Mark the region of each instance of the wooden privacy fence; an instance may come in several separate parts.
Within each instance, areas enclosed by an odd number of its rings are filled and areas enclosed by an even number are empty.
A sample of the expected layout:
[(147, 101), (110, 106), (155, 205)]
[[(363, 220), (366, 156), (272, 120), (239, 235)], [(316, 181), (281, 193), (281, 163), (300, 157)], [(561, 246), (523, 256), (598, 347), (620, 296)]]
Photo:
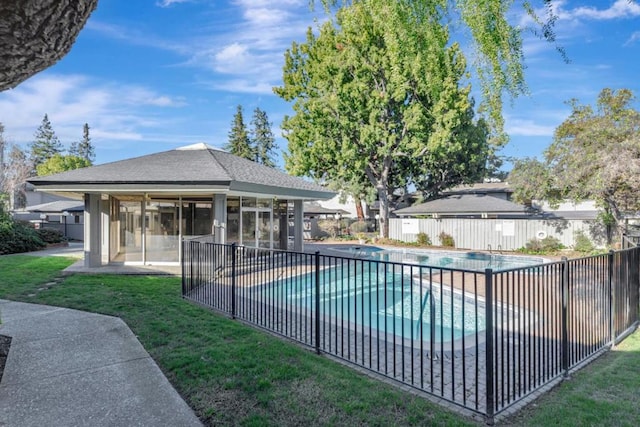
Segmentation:
[(532, 239), (542, 239), (548, 236), (556, 238), (566, 247), (574, 247), (577, 233), (581, 232), (597, 246), (604, 245), (605, 231), (603, 226), (592, 220), (532, 219), (485, 219), (463, 218), (430, 218), (426, 219), (408, 218), (391, 218), (389, 222), (389, 238), (409, 242), (415, 242), (419, 233), (424, 233), (428, 235), (434, 245), (441, 245), (439, 235), (443, 232), (453, 237), (456, 248), (462, 248), (476, 250), (500, 250), (511, 251), (523, 247)]

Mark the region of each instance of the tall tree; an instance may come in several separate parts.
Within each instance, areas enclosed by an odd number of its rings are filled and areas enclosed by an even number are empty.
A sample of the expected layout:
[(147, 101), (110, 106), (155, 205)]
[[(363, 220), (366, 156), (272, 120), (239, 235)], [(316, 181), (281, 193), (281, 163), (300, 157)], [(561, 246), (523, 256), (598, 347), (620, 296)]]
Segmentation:
[(556, 129), (553, 142), (544, 152), (544, 162), (528, 158), (517, 163), (509, 178), (515, 190), (514, 196), (518, 200), (538, 198), (548, 200), (553, 204), (566, 199), (575, 201), (594, 200), (603, 211), (604, 224), (614, 224), (622, 220), (625, 212), (640, 210), (640, 112), (631, 107), (635, 97), (629, 89), (612, 90), (607, 88), (600, 92), (595, 107), (580, 104), (574, 99), (569, 102), (573, 113)]
[[(522, 33), (526, 30), (554, 45), (563, 59), (568, 60), (562, 47), (556, 44), (555, 24), (558, 17), (555, 13), (554, 0), (524, 0), (514, 1), (492, 0), (394, 0), (415, 15), (415, 25), (428, 25), (435, 20), (445, 25), (453, 25), (462, 37), (468, 35), (472, 45), (470, 51), (474, 52), (474, 67), (481, 86), (482, 98), (481, 109), (487, 112), (487, 119), (492, 137), (499, 143), (506, 142), (506, 137), (503, 130), (504, 121), (502, 115), (503, 93), (515, 97), (527, 92), (524, 76), (524, 56), (522, 46)], [(328, 14), (332, 14), (336, 6), (346, 6), (362, 2), (358, 0), (311, 0), (311, 4), (317, 3), (323, 5)], [(531, 18), (532, 25), (527, 28), (521, 28), (518, 23), (512, 24), (508, 21), (515, 11), (525, 13)], [(514, 10), (518, 6), (523, 10)], [(542, 7), (536, 9), (536, 4)]]
[(83, 157), (72, 155), (65, 155), (57, 154), (36, 167), (38, 177), (39, 176), (44, 176), (62, 172), (86, 167), (91, 166), (91, 162)]
[(301, 45), (294, 43), (285, 55), (284, 86), (273, 89), (285, 100), (294, 102), (295, 116), (285, 118), (282, 126), (288, 141), (289, 154), (285, 155), (286, 169), (295, 175), (306, 175), (365, 193), (368, 185), (375, 189), (380, 205), (381, 236), (388, 236), (388, 216), (399, 190), (405, 191), (413, 185), (426, 192), (482, 177), (490, 150), (484, 125), (474, 123), (470, 87), (459, 84), (466, 76), (466, 62), (458, 45), (450, 42), (447, 28), (439, 22), (437, 8), (428, 2), (412, 5), (401, 1), (363, 0), (338, 10), (336, 23), (328, 22), (321, 27), (317, 38), (309, 28), (306, 43)]
[(35, 173), (35, 168), (53, 156), (53, 155), (62, 153), (63, 148), (54, 131), (50, 122), (47, 114), (45, 114), (41, 124), (38, 128), (34, 136), (34, 140), (30, 146), (30, 159), (33, 165), (34, 170), (33, 173)]
[(241, 105), (238, 105), (232, 121), (232, 127), (229, 133), (229, 138), (228, 143), (225, 147), (226, 150), (235, 155), (244, 158), (255, 161), (256, 155), (254, 147), (252, 147), (248, 132), (243, 117), (243, 110)]
[(90, 129), (88, 123), (85, 123), (83, 127), (83, 136), (80, 142), (73, 142), (69, 150), (69, 155), (76, 156), (80, 157), (88, 161), (90, 166), (92, 164), (95, 158), (95, 150), (91, 142), (91, 139), (89, 133)]
[(25, 152), (15, 145), (12, 145), (8, 158), (4, 184), (6, 192), (9, 196), (10, 209), (16, 209), (26, 207), (26, 180), (32, 175), (33, 165)]
[(251, 124), (251, 142), (256, 154), (255, 161), (270, 167), (275, 167), (275, 162), (273, 158), (273, 152), (277, 147), (275, 143), (275, 138), (273, 134), (267, 113), (259, 108), (255, 108)]

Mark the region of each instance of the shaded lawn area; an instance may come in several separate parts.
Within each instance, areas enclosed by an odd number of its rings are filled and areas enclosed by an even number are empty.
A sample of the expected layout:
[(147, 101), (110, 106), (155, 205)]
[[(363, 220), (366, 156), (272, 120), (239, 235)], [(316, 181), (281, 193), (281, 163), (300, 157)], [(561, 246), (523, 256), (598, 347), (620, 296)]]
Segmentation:
[(505, 420), (499, 424), (513, 426), (636, 426), (640, 426), (640, 330), (636, 330), (633, 334), (611, 351), (599, 358), (583, 369), (573, 374), (569, 380), (562, 383), (551, 392), (543, 396), (510, 419)]
[(474, 425), (473, 421), (447, 411), (423, 398), (405, 392), (356, 372), (326, 358), (190, 303), (180, 297), (180, 278), (135, 276), (93, 275), (76, 275), (65, 277), (59, 284), (51, 284), (63, 269), (75, 260), (56, 257), (4, 256), (0, 258), (0, 298), (66, 307), (121, 317), (129, 326), (172, 383), (206, 425), (280, 426), (289, 425), (399, 426), (410, 425)]

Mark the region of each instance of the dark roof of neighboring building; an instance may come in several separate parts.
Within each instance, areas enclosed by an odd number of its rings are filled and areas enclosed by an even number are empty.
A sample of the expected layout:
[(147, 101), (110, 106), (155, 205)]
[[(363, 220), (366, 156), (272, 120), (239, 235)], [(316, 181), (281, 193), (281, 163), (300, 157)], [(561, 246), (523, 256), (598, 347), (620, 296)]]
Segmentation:
[(72, 200), (70, 201), (56, 201), (30, 206), (28, 206), (25, 210), (30, 212), (43, 213), (53, 213), (74, 212), (84, 212), (84, 203), (78, 203), (78, 201)]
[(484, 183), (479, 183), (459, 185), (451, 188), (443, 192), (445, 195), (452, 194), (476, 194), (499, 193), (513, 193), (513, 189), (510, 187), (508, 182), (482, 182)]
[(394, 211), (395, 214), (401, 216), (439, 214), (470, 214), (493, 213), (515, 213), (522, 214), (526, 213), (526, 207), (500, 198), (490, 196), (471, 194), (462, 194), (460, 195), (451, 195), (416, 205)]
[(204, 144), (196, 144), (177, 149), (75, 170), (65, 172), (49, 176), (30, 178), (29, 182), (39, 188), (58, 188), (64, 191), (100, 190), (102, 188), (122, 188), (126, 185), (129, 190), (135, 187), (147, 188), (166, 185), (179, 188), (212, 186), (227, 188), (231, 191), (259, 193), (321, 199), (333, 197), (334, 193), (321, 186), (298, 177), (294, 177), (276, 169), (242, 158)]
[(333, 209), (320, 206), (309, 203), (304, 203), (304, 215), (333, 215), (337, 214), (346, 215), (351, 213), (343, 209), (337, 208)]

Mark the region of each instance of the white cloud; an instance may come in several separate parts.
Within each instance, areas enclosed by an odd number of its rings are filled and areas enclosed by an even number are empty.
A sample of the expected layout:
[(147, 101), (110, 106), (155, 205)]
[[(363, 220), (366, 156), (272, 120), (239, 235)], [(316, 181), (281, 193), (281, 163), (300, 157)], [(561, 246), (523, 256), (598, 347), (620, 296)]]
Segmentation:
[(192, 47), (187, 43), (182, 43), (178, 41), (170, 40), (154, 35), (147, 31), (142, 31), (139, 29), (101, 22), (92, 19), (87, 22), (85, 29), (96, 32), (112, 39), (124, 41), (132, 45), (155, 48), (172, 52), (182, 55), (190, 55), (192, 51)]
[(273, 84), (267, 81), (259, 81), (244, 79), (234, 79), (232, 80), (216, 81), (207, 85), (213, 89), (227, 92), (240, 93), (246, 93), (268, 95), (273, 95)]
[[(308, 0), (238, 0), (231, 3), (240, 19), (225, 22), (225, 29), (221, 30), (219, 25), (205, 26), (194, 26), (193, 31), (178, 38), (169, 39), (142, 29), (132, 28), (94, 21), (89, 21), (86, 28), (100, 33), (105, 36), (139, 46), (147, 46), (172, 52), (186, 58), (180, 65), (201, 68), (214, 73), (211, 77), (197, 78), (206, 81), (214, 79), (221, 81), (215, 85), (206, 84), (207, 87), (236, 87), (239, 81), (252, 83), (248, 85), (242, 83), (243, 93), (254, 93), (258, 94), (271, 93), (271, 87), (281, 83), (284, 52), (290, 47), (292, 42), (304, 40), (307, 28), (316, 24), (314, 18), (323, 17), (324, 13), (318, 5), (315, 13), (310, 11)], [(170, 6), (176, 0), (163, 0), (160, 5)]]
[(93, 81), (87, 77), (78, 75), (65, 76), (44, 74), (29, 79), (14, 89), (0, 93), (0, 116), (5, 127), (5, 134), (10, 141), (24, 147), (33, 140), (34, 133), (42, 121), (44, 114), (48, 114), (55, 132), (63, 144), (67, 145), (81, 138), (83, 123), (89, 123), (93, 142), (97, 148), (111, 144), (115, 140), (141, 140), (144, 133), (150, 128), (157, 129), (167, 125), (169, 121), (161, 117), (164, 109), (186, 105), (184, 99), (176, 99), (141, 86), (117, 84)]
[(157, 6), (165, 8), (169, 7), (175, 4), (190, 2), (192, 0), (163, 0), (161, 1), (156, 2)]
[(636, 16), (640, 16), (640, 6), (634, 2), (629, 0), (616, 0), (615, 3), (606, 9), (599, 9), (592, 7), (579, 7), (569, 12), (571, 16), (579, 18), (587, 18), (597, 20), (607, 20), (625, 18), (630, 18)]
[(633, 33), (625, 43), (624, 46), (629, 46), (635, 44), (639, 39), (640, 41), (640, 31), (637, 31)]
[(505, 126), (505, 130), (510, 136), (552, 136), (555, 130), (555, 126), (540, 124), (528, 119), (508, 119)]

